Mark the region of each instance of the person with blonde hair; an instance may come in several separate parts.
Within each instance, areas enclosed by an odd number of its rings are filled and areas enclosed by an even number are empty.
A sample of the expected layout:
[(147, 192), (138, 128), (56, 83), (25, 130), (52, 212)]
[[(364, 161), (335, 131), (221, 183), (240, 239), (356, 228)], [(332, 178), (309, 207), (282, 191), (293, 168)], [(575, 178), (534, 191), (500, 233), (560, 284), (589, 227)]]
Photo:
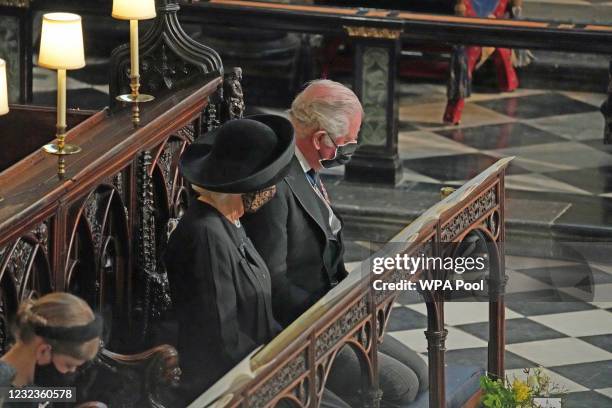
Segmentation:
[(63, 292), (54, 292), (37, 299), (23, 301), (17, 313), (14, 324), (15, 343), (0, 359), (0, 386), (22, 387), (34, 384), (37, 367), (51, 365), (62, 374), (74, 373), (80, 366), (94, 358), (99, 351), (103, 327), (102, 318), (94, 313), (87, 303), (79, 297)]

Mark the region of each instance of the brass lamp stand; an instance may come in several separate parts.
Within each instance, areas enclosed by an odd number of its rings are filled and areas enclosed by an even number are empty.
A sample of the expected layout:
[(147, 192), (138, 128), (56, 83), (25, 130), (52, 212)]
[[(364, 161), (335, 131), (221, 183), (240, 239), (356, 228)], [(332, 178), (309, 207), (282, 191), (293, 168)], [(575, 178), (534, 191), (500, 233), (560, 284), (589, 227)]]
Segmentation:
[[(9, 112), (8, 99), (8, 90), (6, 72), (6, 64), (4, 60), (0, 58), (0, 115), (4, 115)], [(4, 201), (4, 197), (0, 196), (0, 202)]]
[(57, 109), (56, 142), (43, 146), (43, 151), (58, 156), (58, 175), (61, 180), (64, 176), (66, 170), (65, 161), (65, 156), (81, 152), (80, 146), (65, 143), (66, 131), (66, 70), (82, 68), (85, 64), (81, 19), (79, 15), (68, 13), (50, 13), (43, 15), (42, 29), (38, 65), (42, 67), (57, 70)]
[(67, 127), (66, 122), (66, 70), (62, 69), (57, 69), (57, 113), (56, 136), (56, 142), (44, 145), (43, 150), (48, 153), (58, 156), (58, 177), (63, 178), (65, 174), (65, 160), (64, 156), (78, 153), (82, 151), (82, 150), (79, 146), (65, 143), (66, 131)]
[(130, 21), (130, 60), (131, 64), (130, 71), (130, 83), (131, 93), (117, 96), (116, 99), (121, 102), (132, 104), (132, 121), (135, 127), (140, 125), (140, 116), (139, 103), (149, 102), (155, 99), (153, 96), (139, 93), (140, 84), (139, 65), (139, 42), (138, 21), (146, 19), (154, 18), (156, 15), (154, 0), (113, 0), (112, 18)]

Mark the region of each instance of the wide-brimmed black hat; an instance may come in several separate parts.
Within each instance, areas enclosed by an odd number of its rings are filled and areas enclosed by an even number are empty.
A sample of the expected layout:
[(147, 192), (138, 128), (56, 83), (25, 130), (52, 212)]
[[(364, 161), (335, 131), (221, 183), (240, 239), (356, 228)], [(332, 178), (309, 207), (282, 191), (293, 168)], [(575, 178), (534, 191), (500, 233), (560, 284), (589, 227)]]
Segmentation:
[(183, 177), (190, 183), (211, 191), (227, 193), (244, 193), (259, 190), (275, 184), (286, 175), (291, 160), (294, 154), (294, 134), (291, 122), (282, 116), (263, 114), (229, 121), (209, 132), (186, 149), (181, 158), (179, 166)]

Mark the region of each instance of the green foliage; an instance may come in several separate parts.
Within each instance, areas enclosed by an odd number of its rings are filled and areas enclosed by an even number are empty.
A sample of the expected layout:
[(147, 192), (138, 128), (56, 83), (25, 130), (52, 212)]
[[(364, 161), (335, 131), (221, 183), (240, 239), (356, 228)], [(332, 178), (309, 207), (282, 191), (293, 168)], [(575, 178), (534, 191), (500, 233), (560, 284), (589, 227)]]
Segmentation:
[(511, 382), (507, 377), (505, 380), (492, 378), (486, 375), (480, 378), (480, 386), (483, 392), (481, 403), (483, 408), (541, 408), (540, 405), (534, 402), (534, 397), (546, 397), (553, 394), (561, 397), (566, 391), (551, 382), (550, 377), (543, 373), (542, 368), (538, 367), (532, 373), (531, 369), (525, 369), (524, 372), (527, 376), (525, 380), (514, 378)]
[(515, 400), (511, 390), (507, 388), (501, 379), (493, 379), (485, 375), (480, 378), (480, 385), (483, 391), (482, 405), (486, 408), (515, 408)]

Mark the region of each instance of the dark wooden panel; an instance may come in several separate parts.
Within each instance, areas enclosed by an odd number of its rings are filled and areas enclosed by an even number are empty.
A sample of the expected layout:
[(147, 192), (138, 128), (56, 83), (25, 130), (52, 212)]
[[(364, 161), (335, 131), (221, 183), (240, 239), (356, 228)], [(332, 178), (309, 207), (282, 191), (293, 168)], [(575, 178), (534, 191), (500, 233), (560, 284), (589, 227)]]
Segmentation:
[(131, 120), (131, 113), (129, 109), (124, 109), (111, 116), (105, 111), (98, 113), (74, 128), (68, 131), (67, 141), (82, 146), (83, 152), (68, 159), (66, 176), (62, 181), (57, 178), (57, 158), (41, 151), (37, 151), (6, 171), (0, 173), (0, 193), (5, 199), (0, 205), (0, 246), (23, 232), (24, 224), (30, 223), (33, 217), (43, 219), (53, 212), (58, 204), (58, 199), (70, 200), (95, 186), (102, 179), (116, 173), (132, 161), (138, 152), (152, 148), (170, 134), (199, 117), (207, 102), (209, 95), (213, 93), (221, 83), (221, 78), (215, 77), (197, 83), (179, 91), (159, 97), (154, 102), (142, 107), (141, 118), (141, 127), (134, 129)]
[(474, 18), (405, 12), (395, 13), (390, 18), (391, 10), (366, 9), (365, 14), (361, 9), (326, 6), (316, 6), (235, 0), (212, 0), (205, 2), (181, 2), (182, 11), (180, 16), (182, 21), (217, 25), (273, 29), (313, 33), (334, 34), (344, 34), (344, 26), (359, 26), (402, 30), (402, 38), (423, 42), (501, 46), (513, 48), (524, 48), (612, 54), (612, 26), (598, 25), (578, 25), (570, 22), (563, 24), (557, 22)]
[[(43, 145), (55, 138), (56, 114), (55, 109), (20, 105), (11, 105), (9, 113), (0, 117), (0, 135), (3, 135), (3, 146), (0, 150), (0, 173), (38, 149)], [(96, 112), (67, 110), (67, 125), (71, 129)]]

